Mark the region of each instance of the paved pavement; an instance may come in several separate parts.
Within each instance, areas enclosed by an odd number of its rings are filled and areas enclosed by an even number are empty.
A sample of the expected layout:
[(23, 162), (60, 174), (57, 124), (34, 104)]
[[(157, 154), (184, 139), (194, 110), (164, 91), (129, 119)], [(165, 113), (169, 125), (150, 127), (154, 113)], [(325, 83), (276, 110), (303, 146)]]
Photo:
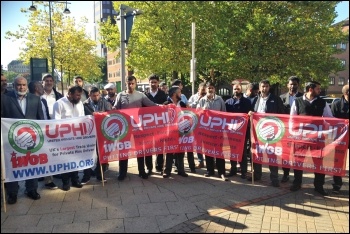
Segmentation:
[[(24, 185), (22, 181), (17, 203), (13, 205), (7, 205), (7, 213), (4, 212), (3, 201), (1, 197), (1, 232), (51, 233), (74, 232), (85, 233), (92, 232), (161, 233), (178, 233), (193, 232), (204, 233), (223, 232), (227, 233), (246, 232), (251, 233), (255, 232), (332, 233), (349, 233), (349, 170), (347, 165), (347, 175), (343, 178), (344, 184), (339, 194), (332, 194), (326, 197), (319, 196), (313, 189), (313, 173), (304, 173), (303, 188), (297, 192), (289, 192), (291, 181), (276, 188), (270, 186), (268, 168), (263, 166), (263, 180), (252, 184), (239, 176), (231, 177), (229, 182), (225, 182), (217, 178), (207, 178), (203, 176), (205, 169), (198, 169), (196, 174), (190, 173), (186, 163), (186, 169), (190, 176), (186, 178), (179, 176), (174, 172), (170, 178), (165, 179), (159, 174), (155, 174), (146, 180), (138, 177), (136, 158), (129, 161), (128, 178), (120, 183), (117, 179), (118, 162), (110, 162), (110, 169), (106, 174), (108, 181), (104, 186), (94, 178), (81, 189), (73, 188), (67, 192), (60, 189), (52, 190), (42, 188), (44, 182), (39, 182), (41, 199), (36, 201), (31, 200), (24, 195)], [(332, 176), (326, 176), (325, 188), (329, 193), (332, 189)], [(61, 180), (55, 179), (57, 185), (62, 186)], [(230, 167), (227, 160), (226, 169)]]

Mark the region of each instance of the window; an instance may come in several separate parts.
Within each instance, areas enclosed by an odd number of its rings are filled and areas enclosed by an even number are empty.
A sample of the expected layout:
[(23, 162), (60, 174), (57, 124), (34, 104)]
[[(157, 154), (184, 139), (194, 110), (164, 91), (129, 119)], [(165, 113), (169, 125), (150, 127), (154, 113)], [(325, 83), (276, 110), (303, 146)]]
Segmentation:
[(342, 59), (341, 62), (344, 69), (345, 69), (346, 63), (346, 61)]
[(338, 81), (338, 85), (341, 86), (343, 86), (345, 81), (345, 78), (343, 77), (339, 77)]
[(329, 85), (334, 85), (335, 83), (335, 77), (329, 77)]
[(340, 44), (340, 48), (344, 50), (346, 50), (346, 45), (347, 47), (346, 43), (341, 42), (343, 43)]
[(230, 95), (230, 90), (226, 88), (223, 88), (219, 89), (218, 95), (222, 96), (226, 96)]

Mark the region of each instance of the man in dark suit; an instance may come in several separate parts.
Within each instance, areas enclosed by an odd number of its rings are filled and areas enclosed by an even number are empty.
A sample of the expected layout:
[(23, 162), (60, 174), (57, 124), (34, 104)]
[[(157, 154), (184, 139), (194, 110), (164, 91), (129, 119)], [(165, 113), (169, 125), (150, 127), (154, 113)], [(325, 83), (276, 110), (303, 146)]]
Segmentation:
[[(285, 107), (285, 113), (288, 114), (290, 113), (290, 109), (295, 99), (295, 98), (303, 96), (303, 93), (302, 93), (298, 91), (300, 80), (297, 76), (293, 76), (289, 77), (287, 86), (289, 91), (281, 95), (280, 96), (281, 99)], [(283, 183), (285, 183), (289, 181), (289, 178), (290, 168), (284, 168), (282, 167), (284, 174), (281, 181)]]
[[(27, 81), (24, 77), (16, 77), (13, 84), (15, 90), (9, 92), (2, 96), (2, 105), (1, 116), (2, 118), (25, 119), (30, 119), (43, 120), (44, 118), (41, 101), (39, 97), (28, 92), (28, 88)], [(27, 196), (34, 200), (40, 199), (40, 195), (37, 193), (38, 183), (38, 179), (30, 179), (25, 181), (26, 192)], [(7, 204), (15, 204), (17, 201), (17, 196), (19, 188), (18, 181), (6, 183), (6, 188), (8, 196)]]
[[(259, 84), (260, 93), (254, 100), (252, 104), (254, 112), (261, 113), (266, 113), (285, 114), (284, 106), (280, 97), (276, 96), (270, 92), (270, 82), (267, 80), (262, 80)], [(280, 185), (278, 179), (278, 166), (269, 166), (270, 174), (270, 179), (273, 187), (279, 187)], [(262, 174), (262, 164), (256, 163), (253, 164), (254, 172), (254, 180), (261, 180)], [(252, 177), (249, 177), (248, 180), (252, 182)], [(247, 114), (252, 115), (252, 111)]]
[[(150, 90), (145, 92), (145, 95), (152, 101), (157, 104), (162, 104), (167, 101), (167, 96), (164, 91), (159, 88), (159, 76), (153, 74), (149, 76)], [(161, 172), (163, 171), (163, 167), (164, 161), (163, 154), (158, 154), (156, 160), (156, 170), (157, 172)], [(152, 173), (153, 165), (152, 159), (152, 155), (145, 157), (145, 163), (148, 170), (148, 173), (149, 177)]]

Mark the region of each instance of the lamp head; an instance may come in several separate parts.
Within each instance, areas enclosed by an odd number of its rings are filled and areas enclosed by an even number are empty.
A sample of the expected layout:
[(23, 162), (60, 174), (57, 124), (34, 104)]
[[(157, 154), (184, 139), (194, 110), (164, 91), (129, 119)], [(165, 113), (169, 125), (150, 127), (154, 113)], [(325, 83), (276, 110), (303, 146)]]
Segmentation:
[(64, 8), (66, 9), (62, 12), (65, 14), (70, 14), (71, 13), (69, 9), (68, 8)]

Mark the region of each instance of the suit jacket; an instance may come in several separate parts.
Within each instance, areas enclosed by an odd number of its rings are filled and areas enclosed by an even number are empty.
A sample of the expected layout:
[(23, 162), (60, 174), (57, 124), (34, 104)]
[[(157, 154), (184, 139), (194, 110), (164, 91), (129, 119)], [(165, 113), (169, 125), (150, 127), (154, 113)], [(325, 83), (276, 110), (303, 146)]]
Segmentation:
[(49, 110), (48, 106), (47, 101), (46, 99), (41, 98), (41, 102), (44, 104), (45, 108), (46, 115), (49, 121), (50, 118), (51, 119), (49, 114)]
[(89, 98), (83, 102), (84, 110), (85, 115), (93, 115), (93, 112), (99, 111), (106, 112), (111, 110), (111, 106), (109, 102), (105, 99), (104, 98), (100, 98), (97, 105), (97, 110), (95, 111), (93, 107), (90, 102), (91, 99)]
[[(281, 114), (285, 114), (285, 109), (283, 104), (281, 98), (271, 93), (268, 99), (267, 98), (265, 109), (265, 113), (272, 113)], [(258, 109), (258, 108), (260, 101), (261, 96), (259, 95), (258, 97), (254, 99), (253, 104), (254, 111), (255, 113)]]
[[(291, 107), (289, 103), (289, 93), (288, 92), (281, 95), (280, 96), (280, 97), (282, 101), (284, 106), (285, 106), (285, 110), (286, 114), (289, 114), (290, 113), (290, 109)], [(302, 94), (304, 93), (298, 92), (296, 93), (296, 97), (300, 97), (304, 95)]]
[(30, 93), (27, 94), (26, 99), (26, 110), (24, 114), (18, 102), (16, 95), (14, 91), (10, 91), (12, 92), (7, 93), (3, 96), (4, 100), (2, 100), (2, 109), (1, 114), (3, 118), (25, 119), (31, 119), (44, 120), (44, 117), (40, 97)]

